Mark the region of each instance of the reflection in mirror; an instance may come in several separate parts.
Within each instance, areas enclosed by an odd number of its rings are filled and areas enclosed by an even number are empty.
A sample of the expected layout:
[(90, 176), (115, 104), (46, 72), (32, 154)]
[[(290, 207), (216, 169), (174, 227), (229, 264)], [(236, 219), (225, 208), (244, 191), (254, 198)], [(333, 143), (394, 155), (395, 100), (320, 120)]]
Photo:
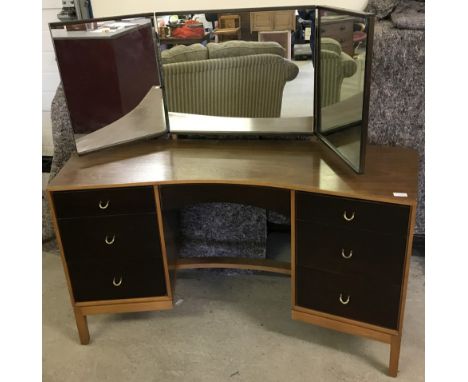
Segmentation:
[(318, 135), (339, 154), (358, 172), (363, 172), (365, 139), (367, 139), (367, 121), (363, 121), (365, 102), (365, 94), (366, 60), (369, 53), (368, 46), (370, 26), (370, 18), (365, 15), (360, 16), (348, 14), (340, 11), (333, 11), (321, 9), (319, 13), (319, 20), (318, 35), (320, 40), (319, 45), (319, 66), (320, 110), (318, 120)]
[[(312, 62), (314, 17), (315, 9), (293, 9), (245, 10), (228, 12), (216, 11), (207, 12), (199, 11), (189, 14), (155, 14), (159, 39), (162, 67), (172, 133), (204, 133), (313, 134), (314, 68)], [(187, 114), (198, 114), (196, 119), (187, 118)]]
[(81, 154), (143, 138), (153, 137), (163, 134), (167, 131), (166, 118), (155, 40), (153, 17), (149, 14), (148, 17), (117, 19), (93, 19), (88, 22), (54, 23), (50, 25), (58, 65), (72, 125), (77, 151)]

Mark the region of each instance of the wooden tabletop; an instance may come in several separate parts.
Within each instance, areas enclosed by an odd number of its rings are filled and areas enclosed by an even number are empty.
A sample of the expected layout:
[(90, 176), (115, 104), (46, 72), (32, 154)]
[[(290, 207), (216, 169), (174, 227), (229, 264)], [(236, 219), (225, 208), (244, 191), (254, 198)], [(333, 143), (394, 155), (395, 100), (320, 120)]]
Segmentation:
[[(48, 187), (50, 191), (135, 185), (195, 183), (221, 183), (266, 186), (308, 191), (366, 199), (414, 205), (417, 198), (417, 181), (418, 159), (417, 152), (411, 149), (369, 145), (367, 149), (366, 166), (364, 175), (357, 175), (332, 152), (321, 143), (316, 141), (206, 140), (177, 140), (159, 139), (125, 145), (81, 156), (73, 155), (56, 177), (52, 180)], [(394, 197), (393, 192), (408, 193), (408, 197)]]

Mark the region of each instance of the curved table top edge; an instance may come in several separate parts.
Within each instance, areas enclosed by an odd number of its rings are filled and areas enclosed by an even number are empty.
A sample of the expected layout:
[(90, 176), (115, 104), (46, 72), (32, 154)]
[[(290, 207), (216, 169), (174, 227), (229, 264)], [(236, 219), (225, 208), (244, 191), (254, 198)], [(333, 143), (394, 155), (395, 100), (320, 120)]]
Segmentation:
[[(365, 174), (357, 175), (329, 150), (317, 142), (297, 141), (221, 141), (177, 141), (166, 140), (119, 147), (81, 156), (74, 154), (47, 187), (48, 192), (88, 189), (186, 184), (232, 184), (250, 186), (269, 187), (378, 201), (415, 206), (417, 198), (417, 183), (418, 155), (415, 150), (398, 147), (368, 145)], [(137, 179), (127, 174), (133, 171), (144, 173)], [(406, 192), (409, 197), (395, 197), (392, 192)], [(217, 172), (230, 171), (226, 176), (217, 176)], [(107, 175), (106, 170), (116, 171), (116, 166), (118, 171), (112, 175)], [(282, 167), (273, 162), (285, 160)], [(269, 171), (268, 176), (262, 177), (263, 171)], [(209, 173), (208, 167), (215, 169), (214, 173)], [(239, 170), (236, 165), (243, 167)]]

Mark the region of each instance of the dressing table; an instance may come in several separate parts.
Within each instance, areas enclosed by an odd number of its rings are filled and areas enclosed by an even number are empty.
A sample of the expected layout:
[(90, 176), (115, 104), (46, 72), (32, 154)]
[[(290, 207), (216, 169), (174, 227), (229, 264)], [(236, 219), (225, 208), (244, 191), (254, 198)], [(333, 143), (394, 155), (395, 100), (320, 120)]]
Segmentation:
[[(83, 103), (68, 103), (76, 148), (80, 155), (74, 154), (48, 186), (47, 194), (81, 344), (90, 343), (87, 315), (173, 309), (177, 272), (184, 269), (211, 268), (231, 268), (278, 273), (291, 277), (291, 313), (292, 319), (390, 344), (389, 375), (397, 375), (416, 207), (418, 158), (416, 152), (403, 148), (366, 145), (374, 15), (325, 7), (303, 6), (315, 21), (313, 59), (303, 65), (302, 75), (310, 84), (309, 98), (301, 97), (300, 113), (294, 112), (291, 106), (261, 118), (251, 111), (274, 102), (270, 95), (274, 90), (281, 107), (286, 79), (293, 81), (299, 70), (296, 63), (286, 61), (282, 47), (271, 43), (240, 42), (191, 47), (179, 46), (161, 53), (154, 29), (168, 16), (162, 13), (97, 19), (94, 25), (81, 21), (79, 32), (65, 23), (50, 24), (67, 99), (74, 96), (84, 99)], [(265, 258), (229, 257), (183, 257), (181, 216), (186, 208), (202, 204), (209, 210), (216, 203), (230, 203), (238, 206), (252, 206), (290, 218), (290, 259), (276, 259), (267, 252)], [(116, 111), (118, 118), (95, 127), (85, 136), (76, 127), (76, 115), (85, 117), (89, 126), (98, 117), (90, 115), (85, 100), (113, 97), (116, 92), (100, 85), (89, 95), (96, 76), (78, 66), (68, 73), (63, 56), (74, 62), (77, 51), (66, 47), (77, 43), (88, 56), (95, 57), (95, 42), (119, 44), (121, 38), (131, 34), (139, 44), (127, 44), (128, 50), (112, 49), (104, 66), (100, 60), (93, 68), (107, 75), (110, 66), (119, 68), (130, 59), (151, 66), (150, 70), (160, 81), (146, 81), (142, 86), (147, 93), (131, 111), (123, 113), (117, 106), (91, 105), (99, 117)], [(357, 47), (330, 37), (324, 25), (331, 17), (345, 17), (352, 27), (358, 25), (366, 31), (366, 39)], [(181, 102), (186, 109), (174, 111), (166, 99), (179, 98), (192, 91), (190, 98), (201, 102)], [(245, 13), (286, 11), (292, 14), (297, 10), (283, 8), (243, 9)], [(119, 88), (124, 95), (133, 91), (133, 82), (124, 81)], [(219, 140), (227, 135), (261, 139)], [(207, 102), (218, 106), (207, 112), (199, 106)], [(67, 80), (69, 76), (80, 79), (73, 88)], [(240, 214), (242, 221), (254, 220), (254, 215)], [(111, 82), (115, 85), (127, 77), (117, 75)], [(196, 230), (207, 227), (195, 220)], [(361, 65), (354, 59), (354, 52), (360, 57)], [(284, 67), (292, 69), (287, 77)], [(213, 84), (230, 83), (228, 87)], [(189, 252), (199, 253), (191, 246)]]
[[(96, 314), (161, 310), (174, 308), (173, 300), (177, 270), (193, 268), (237, 268), (291, 275), (291, 313), (293, 319), (390, 344), (389, 375), (397, 374), (416, 206), (418, 157), (415, 151), (397, 147), (367, 146), (366, 174), (357, 175), (325, 146), (316, 141), (242, 141), (150, 140), (79, 156), (74, 155), (49, 185), (47, 191), (81, 344), (88, 344), (90, 340), (86, 316)], [(177, 211), (185, 205), (220, 201), (258, 206), (289, 215), (291, 219), (291, 261), (227, 258), (182, 259), (178, 257)]]

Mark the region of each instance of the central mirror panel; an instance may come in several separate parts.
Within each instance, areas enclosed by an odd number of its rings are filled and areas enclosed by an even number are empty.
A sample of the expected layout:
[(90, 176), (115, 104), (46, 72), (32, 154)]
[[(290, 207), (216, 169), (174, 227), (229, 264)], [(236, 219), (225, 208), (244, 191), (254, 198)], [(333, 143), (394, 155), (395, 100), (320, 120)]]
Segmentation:
[(314, 71), (313, 58), (315, 12), (313, 8), (281, 8), (205, 11), (156, 13), (156, 23), (159, 40), (159, 46), (171, 132), (179, 134), (247, 134), (260, 135), (279, 134), (310, 135), (314, 133)]

